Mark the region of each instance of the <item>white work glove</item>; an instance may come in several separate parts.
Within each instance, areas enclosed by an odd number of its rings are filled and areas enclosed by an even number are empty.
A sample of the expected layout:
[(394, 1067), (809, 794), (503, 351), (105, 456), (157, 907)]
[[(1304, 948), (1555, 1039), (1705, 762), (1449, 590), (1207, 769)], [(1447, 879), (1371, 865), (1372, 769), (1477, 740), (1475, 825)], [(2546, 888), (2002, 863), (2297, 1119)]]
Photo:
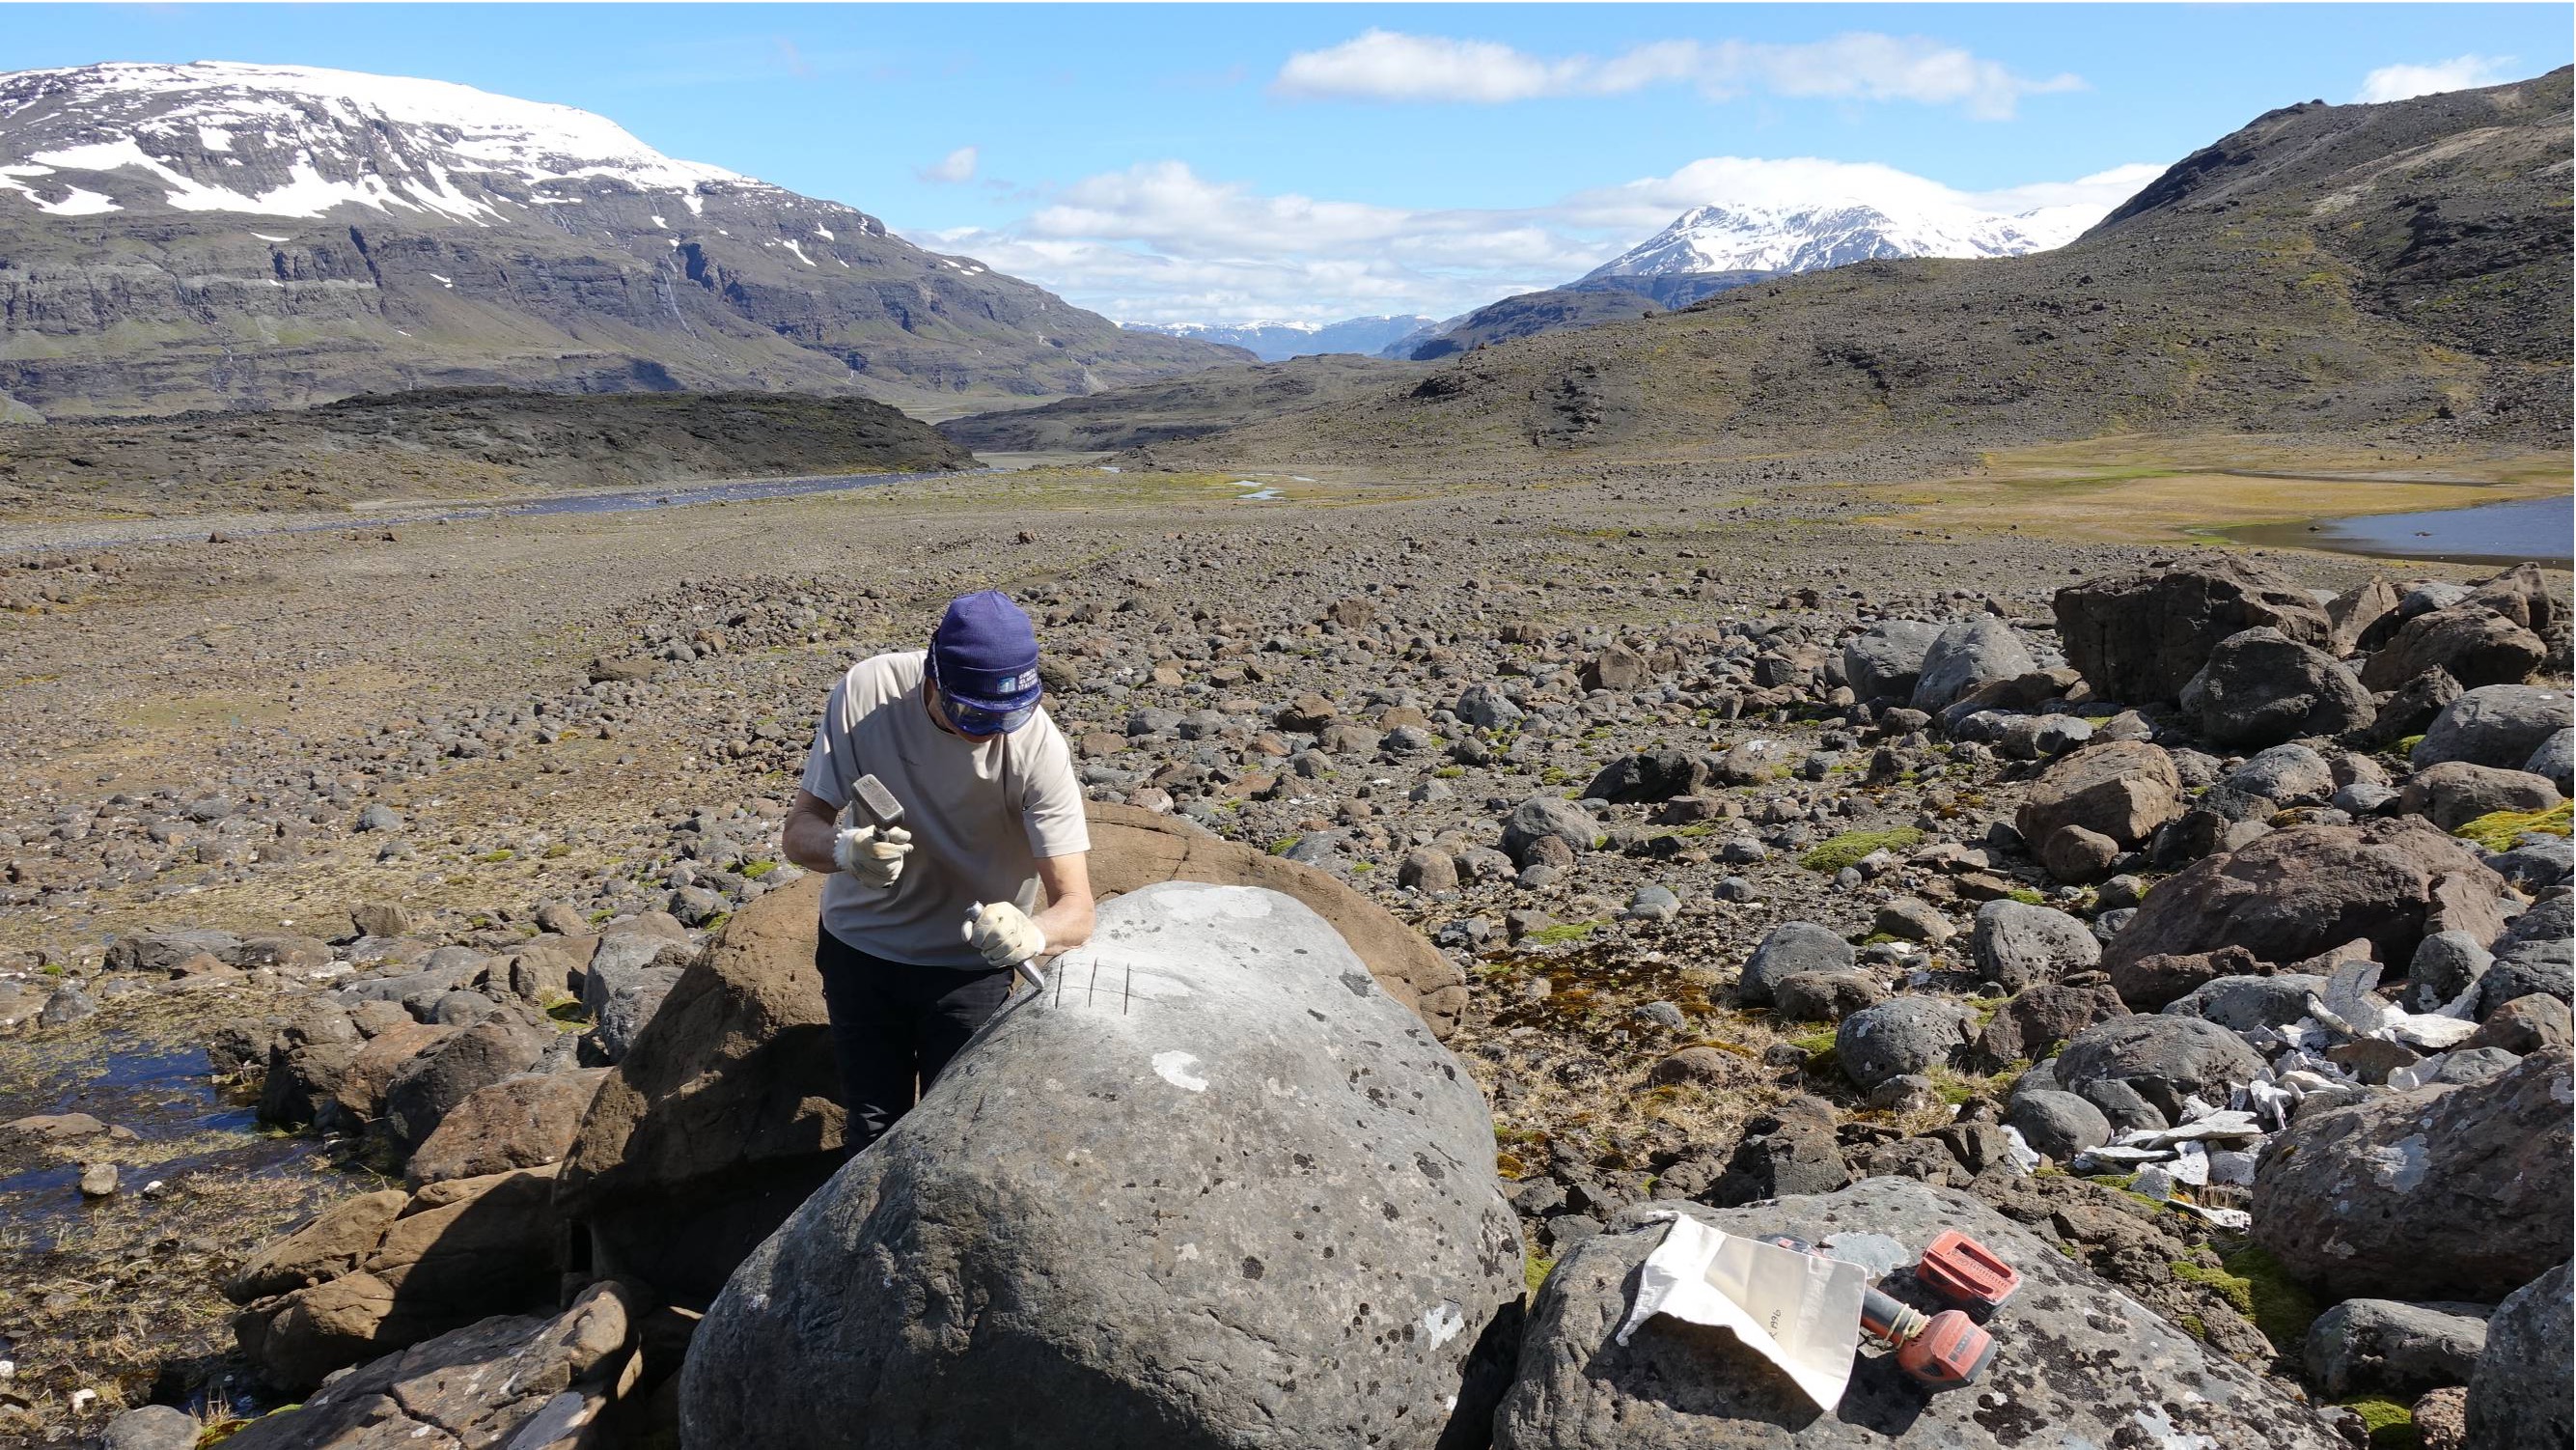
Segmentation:
[(905, 858), (913, 848), (910, 832), (900, 827), (888, 828), (881, 833), (875, 826), (842, 829), (835, 838), (834, 859), (839, 868), (865, 884), (882, 888), (892, 886), (900, 876)]
[(999, 968), (1033, 960), (1047, 945), (1042, 932), (1025, 912), (1010, 902), (998, 902), (971, 907), (964, 929), (966, 943), (982, 955), (989, 966)]

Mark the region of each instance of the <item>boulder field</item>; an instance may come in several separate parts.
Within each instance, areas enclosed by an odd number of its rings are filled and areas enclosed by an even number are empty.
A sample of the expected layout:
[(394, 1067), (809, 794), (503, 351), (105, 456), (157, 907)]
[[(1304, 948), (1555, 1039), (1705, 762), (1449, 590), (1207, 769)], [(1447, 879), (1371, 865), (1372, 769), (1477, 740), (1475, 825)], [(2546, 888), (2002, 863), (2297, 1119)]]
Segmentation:
[[(38, 1045), (121, 1021), (134, 999), (214, 1002), (265, 990), (252, 1013), (207, 1014), (209, 1064), (253, 1083), (259, 1114), (385, 1172), (225, 1265), (239, 1365), (293, 1408), (242, 1431), (244, 1445), (445, 1444), (1418, 1446), (2350, 1444), (2405, 1417), (2428, 1447), (2564, 1443), (2571, 1087), (2568, 616), (2540, 571), (2307, 590), (2258, 559), (2228, 557), (2067, 583), (2049, 607), (1794, 590), (1714, 623), (1558, 629), (1511, 608), (1467, 629), (1394, 592), (1344, 593), (1276, 637), (1211, 618), (1201, 655), (1049, 661), (1093, 805), (1102, 938), (991, 1028), (892, 1136), (845, 1165), (838, 1086), (811, 961), (815, 882), (761, 861), (773, 808), (672, 813), (654, 865), (587, 899), (482, 922), (374, 900), (290, 930), (177, 926), (120, 935), (94, 967), (0, 980), (0, 1023)], [(2002, 1347), (1990, 1385), (1926, 1396), (1865, 1354), (1843, 1406), (1815, 1414), (1722, 1335), (1663, 1324), (1608, 1342), (1665, 1210), (1731, 1228), (1920, 1243), (1945, 1225), (1975, 1232), (2030, 1280), (1989, 1326)], [(0, 1127), (0, 1168), (74, 1168), (120, 1203), (110, 1124), (51, 1109)], [(663, 636), (648, 668), (603, 659), (583, 696), (620, 716), (727, 654)], [(1040, 602), (1066, 632), (1161, 618), (1063, 586)], [(798, 731), (774, 726), (742, 758), (783, 759)], [(1656, 586), (1695, 605), (1716, 593), (1705, 572)]]

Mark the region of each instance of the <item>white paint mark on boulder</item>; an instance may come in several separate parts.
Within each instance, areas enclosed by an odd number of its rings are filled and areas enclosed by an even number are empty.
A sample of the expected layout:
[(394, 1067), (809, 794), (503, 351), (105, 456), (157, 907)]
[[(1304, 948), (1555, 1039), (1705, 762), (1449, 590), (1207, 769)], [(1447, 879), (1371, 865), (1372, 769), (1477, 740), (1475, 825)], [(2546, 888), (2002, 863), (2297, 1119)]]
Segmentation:
[(1207, 1080), (1191, 1071), (1200, 1061), (1194, 1054), (1179, 1050), (1168, 1050), (1154, 1055), (1150, 1062), (1157, 1075), (1167, 1082), (1191, 1092), (1203, 1092), (1208, 1085)]

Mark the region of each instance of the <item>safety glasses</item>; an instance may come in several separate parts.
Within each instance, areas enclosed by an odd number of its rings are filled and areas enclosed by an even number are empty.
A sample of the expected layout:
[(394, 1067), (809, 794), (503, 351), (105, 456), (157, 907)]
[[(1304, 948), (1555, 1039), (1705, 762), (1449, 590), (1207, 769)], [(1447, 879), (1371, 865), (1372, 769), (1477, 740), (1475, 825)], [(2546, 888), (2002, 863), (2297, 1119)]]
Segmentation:
[(1034, 704), (1016, 709), (1001, 711), (989, 710), (943, 694), (941, 705), (950, 722), (960, 733), (971, 736), (1003, 735), (1016, 731), (1032, 719), (1038, 707)]

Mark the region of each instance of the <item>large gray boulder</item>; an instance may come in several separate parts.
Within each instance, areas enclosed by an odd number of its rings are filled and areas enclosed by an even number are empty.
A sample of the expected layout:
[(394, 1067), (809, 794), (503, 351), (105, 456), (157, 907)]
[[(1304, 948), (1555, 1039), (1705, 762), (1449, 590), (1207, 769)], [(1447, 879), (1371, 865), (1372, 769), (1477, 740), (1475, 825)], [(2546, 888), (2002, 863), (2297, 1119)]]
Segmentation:
[(2564, 1047), (2537, 1051), (2499, 1077), (2472, 1086), (2419, 1088), (2302, 1116), (2268, 1142), (2258, 1164), (2252, 1199), (2253, 1236), (2294, 1274), (2338, 1295), (2471, 1300), (2499, 1297), (2567, 1258), (2570, 1203), (2570, 1055)]
[(1972, 952), (1981, 975), (2013, 993), (2096, 965), (2101, 957), (2101, 944), (2087, 925), (2064, 912), (2007, 899), (1986, 902), (1976, 913), (1971, 939)]
[(1742, 969), (1737, 988), (1739, 1000), (1751, 1005), (1771, 1005), (1778, 984), (1788, 977), (1805, 974), (1842, 973), (1853, 971), (1857, 960), (1854, 948), (1833, 930), (1815, 923), (1793, 920), (1773, 929), (1757, 946)]
[(1913, 709), (1936, 713), (1982, 686), (2033, 672), (2038, 668), (2022, 638), (2005, 622), (1982, 614), (1947, 626), (1934, 639), (1925, 654), (1910, 702)]
[(2201, 736), (2210, 743), (2231, 748), (2264, 747), (2303, 737), (2332, 736), (2371, 725), (2375, 714), (2370, 694), (2350, 671), (2324, 651), (2290, 639), (2268, 626), (2229, 635), (2214, 648), (2205, 666), (2182, 687), (2180, 708), (2196, 718)]
[(1886, 620), (1844, 642), (1843, 659), (1846, 678), (1857, 699), (1864, 702), (1880, 698), (1909, 700), (1914, 692), (1927, 654), (1941, 631), (1938, 626), (1922, 621)]
[(2441, 708), (2409, 755), (2409, 763), (2417, 768), (2455, 761), (2501, 769), (2523, 769), (2533, 754), (2555, 734), (2570, 727), (2570, 699), (2566, 693), (2518, 684), (2502, 684), (2469, 689)]
[(2485, 1347), (2470, 1382), (2466, 1408), (2468, 1443), (2483, 1450), (2560, 1450), (2576, 1441), (2576, 1395), (2571, 1395), (2569, 1367), (2576, 1336), (2571, 1336), (2571, 1282), (2569, 1266), (2563, 1262), (2505, 1298), (2489, 1319)]
[(1974, 1015), (1960, 1003), (1932, 996), (1905, 996), (1880, 1003), (1845, 1017), (1837, 1029), (1835, 1052), (1846, 1078), (1866, 1090), (1899, 1075), (1919, 1074), (1945, 1064), (1968, 1043)]
[(2373, 690), (2394, 690), (2425, 670), (2438, 667), (2468, 689), (2524, 682), (2547, 657), (2547, 645), (2527, 628), (2473, 600), (2410, 618), (2384, 648), (2373, 654), (2363, 667), (2361, 683)]
[(1497, 1188), (1489, 1113), (1474, 1083), (1417, 1017), (1387, 995), (1329, 924), (1292, 898), (1262, 889), (1170, 883), (1144, 887), (1103, 906), (1093, 947), (1055, 964), (1051, 989), (998, 1014), (893, 1130), (839, 1172), (739, 1267), (698, 1328), (681, 1383), (682, 1442), (689, 1447), (1216, 1447), (1348, 1444), (1427, 1447), (1476, 1442), (1506, 1373), (1524, 1284), (1517, 1219)]
[(2180, 811), (2181, 782), (2171, 756), (2155, 745), (2140, 741), (2110, 741), (2088, 746), (2051, 764), (2031, 785), (2016, 816), (2015, 826), (2035, 850), (2041, 848), (2055, 832), (2071, 826), (2103, 836), (2123, 847), (2139, 844)]
[(2180, 1121), (2185, 1097), (2196, 1097), (2215, 1106), (2224, 1105), (2232, 1088), (2252, 1081), (2265, 1070), (2265, 1062), (2233, 1032), (2196, 1016), (2143, 1014), (2106, 1020), (2085, 1029), (2067, 1042), (2057, 1061), (2056, 1077), (2065, 1090), (2081, 1093), (2087, 1085), (2104, 1080), (2124, 1082), (2172, 1121)]
[(2334, 1305), (2313, 1322), (2302, 1354), (2308, 1380), (2329, 1397), (2340, 1398), (2371, 1390), (2408, 1399), (2432, 1389), (2467, 1384), (2485, 1345), (2490, 1306), (2454, 1301), (2423, 1303), (2361, 1298)]
[(1603, 833), (1603, 828), (1590, 814), (1562, 797), (1537, 793), (1525, 799), (1508, 814), (1503, 825), (1502, 847), (1518, 864), (1528, 865), (1530, 854), (1541, 840), (1555, 838), (1576, 855), (1590, 850)]
[[(1788, 1233), (1818, 1244), (1851, 1233), (1892, 1236), (1910, 1259), (1943, 1229), (1959, 1229), (1994, 1250), (2024, 1277), (2022, 1288), (1986, 1324), (1998, 1347), (1985, 1379), (1973, 1389), (1928, 1395), (1887, 1357), (1859, 1357), (1838, 1407), (1822, 1414), (1780, 1372), (1726, 1331), (1658, 1316), (1620, 1345), (1612, 1337), (1626, 1315), (1638, 1267), (1667, 1230), (1632, 1208), (1561, 1258), (1536, 1298), (1516, 1380), (1493, 1422), (1500, 1450), (1862, 1450), (1995, 1450), (1999, 1447), (2198, 1447), (2202, 1450), (2334, 1450), (2343, 1443), (2311, 1408), (2260, 1375), (2219, 1356), (2035, 1234), (1964, 1194), (1900, 1177), (1881, 1175), (1828, 1195), (1788, 1198), (1731, 1209), (1658, 1202), (1737, 1235)], [(1919, 1303), (1934, 1303), (1900, 1276), (1886, 1287)]]

